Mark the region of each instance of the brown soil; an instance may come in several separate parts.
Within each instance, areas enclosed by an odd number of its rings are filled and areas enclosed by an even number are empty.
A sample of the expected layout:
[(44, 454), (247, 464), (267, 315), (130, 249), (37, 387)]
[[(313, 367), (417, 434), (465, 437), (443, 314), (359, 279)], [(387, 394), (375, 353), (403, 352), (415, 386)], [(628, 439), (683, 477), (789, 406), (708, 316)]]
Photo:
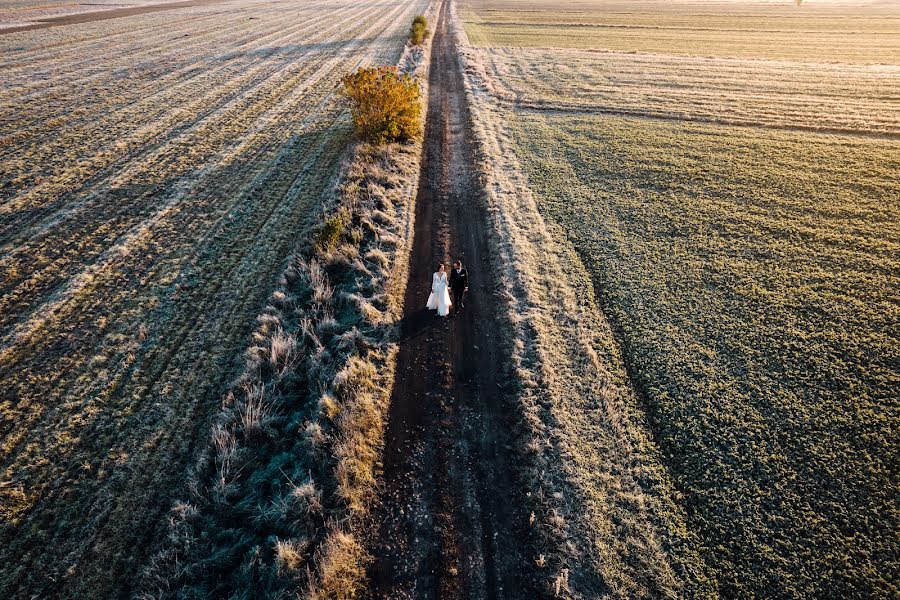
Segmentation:
[(92, 22), (131, 16), (147, 13), (219, 3), (224, 0), (185, 0), (173, 2), (130, 7), (107, 10), (99, 10), (42, 19), (37, 19), (35, 23), (7, 28), (0, 28), (0, 35), (17, 32), (28, 31), (52, 27)]
[[(502, 310), (494, 294), (496, 280), (490, 268), (486, 209), (474, 178), (475, 166), (463, 80), (454, 38), (449, 29), (449, 2), (444, 0), (434, 36), (430, 70), (430, 94), (425, 133), (425, 149), (416, 209), (417, 214), (396, 379), (390, 408), (383, 467), (383, 488), (376, 508), (370, 550), (375, 559), (369, 573), (369, 594), (374, 598), (538, 598), (530, 553), (528, 513), (523, 504), (526, 492), (516, 485), (515, 468), (522, 467), (523, 457), (515, 455), (513, 395), (504, 389)], [(441, 319), (425, 308), (432, 274), (440, 262), (448, 265), (458, 257), (464, 261), (470, 273), (470, 290), (460, 314)]]

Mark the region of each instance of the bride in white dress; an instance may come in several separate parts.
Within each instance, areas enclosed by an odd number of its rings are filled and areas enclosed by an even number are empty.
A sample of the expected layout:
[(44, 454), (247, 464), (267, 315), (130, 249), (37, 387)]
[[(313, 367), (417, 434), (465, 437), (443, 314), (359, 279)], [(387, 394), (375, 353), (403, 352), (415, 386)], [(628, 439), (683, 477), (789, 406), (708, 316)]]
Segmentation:
[(451, 301), (449, 293), (447, 275), (445, 267), (442, 263), (438, 269), (438, 271), (433, 274), (432, 291), (428, 299), (427, 308), (433, 310), (437, 309), (439, 316), (443, 317), (448, 315), (451, 305)]

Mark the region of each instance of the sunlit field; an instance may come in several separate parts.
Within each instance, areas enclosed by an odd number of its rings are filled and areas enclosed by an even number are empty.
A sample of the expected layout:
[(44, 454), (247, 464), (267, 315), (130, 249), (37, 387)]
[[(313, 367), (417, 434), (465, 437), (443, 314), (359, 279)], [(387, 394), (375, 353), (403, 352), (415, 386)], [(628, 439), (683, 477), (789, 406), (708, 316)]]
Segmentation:
[[(899, 598), (900, 589), (900, 2), (895, 0), (273, 0), (0, 0), (0, 598), (505, 598), (612, 599)], [(464, 259), (474, 282), (461, 312), (443, 320), (424, 309), (436, 263)]]
[(888, 595), (891, 583), (878, 569), (893, 563), (895, 540), (883, 533), (896, 526), (896, 468), (889, 450), (896, 434), (899, 307), (896, 294), (900, 260), (900, 182), (892, 175), (900, 171), (900, 142), (688, 124), (614, 117), (548, 116), (525, 113), (512, 120), (525, 170), (546, 216), (575, 248), (591, 274), (603, 307), (618, 327), (630, 371), (644, 394), (657, 437), (677, 475), (692, 522), (709, 546), (706, 558), (716, 572), (724, 595), (754, 596), (764, 589), (780, 595), (827, 596), (835, 585), (854, 595)]
[(198, 448), (207, 440), (209, 422), (239, 364), (255, 319), (318, 205), (334, 184), (351, 128), (336, 92), (341, 75), (361, 64), (395, 64), (405, 43), (409, 23), (423, 2), (258, 2), (251, 0), (221, 3), (0, 35), (0, 460), (0, 558), (4, 565), (0, 597), (111, 597), (135, 585), (134, 576), (150, 551)]
[[(572, 273), (587, 269), (599, 310), (606, 316), (666, 471), (671, 474), (691, 533), (696, 535), (702, 567), (722, 597), (894, 597), (898, 592), (898, 467), (896, 450), (900, 353), (900, 179), (900, 8), (890, 3), (791, 2), (671, 3), (570, 2), (565, 5), (472, 0), (459, 11), (467, 33), (476, 101), (492, 107), (496, 130), (505, 132), (541, 214), (556, 241), (573, 252)], [(537, 263), (521, 266), (536, 275), (546, 268)]]
[(654, 1), (590, 0), (553, 3), (537, 0), (518, 2), (514, 0), (474, 0), (463, 3), (462, 16), (471, 42), (476, 45), (495, 47), (546, 47), (614, 50), (645, 53), (779, 60), (813, 60), (819, 62), (897, 64), (900, 52), (900, 25), (895, 4), (888, 0), (868, 2), (848, 1), (768, 1), (670, 2)]

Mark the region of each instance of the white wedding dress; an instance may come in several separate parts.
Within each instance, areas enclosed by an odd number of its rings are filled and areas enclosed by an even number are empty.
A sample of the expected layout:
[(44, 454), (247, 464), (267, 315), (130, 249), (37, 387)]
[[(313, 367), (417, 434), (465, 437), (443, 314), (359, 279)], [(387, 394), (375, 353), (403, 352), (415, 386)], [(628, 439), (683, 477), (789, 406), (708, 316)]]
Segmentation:
[(437, 309), (439, 316), (443, 317), (449, 314), (451, 303), (448, 286), (448, 282), (446, 273), (435, 272), (433, 275), (432, 290), (427, 303), (427, 308), (433, 310)]

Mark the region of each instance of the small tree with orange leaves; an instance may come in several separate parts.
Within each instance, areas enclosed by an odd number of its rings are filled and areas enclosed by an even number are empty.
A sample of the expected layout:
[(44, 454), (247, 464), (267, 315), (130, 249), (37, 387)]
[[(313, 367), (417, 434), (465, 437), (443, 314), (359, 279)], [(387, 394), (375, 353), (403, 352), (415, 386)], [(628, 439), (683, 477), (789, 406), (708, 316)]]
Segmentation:
[(341, 78), (343, 85), (342, 94), (350, 100), (352, 117), (357, 133), (366, 139), (377, 144), (395, 141), (409, 141), (421, 132), (421, 116), (420, 89), (415, 80), (409, 74), (400, 74), (396, 67), (378, 67), (362, 68)]

